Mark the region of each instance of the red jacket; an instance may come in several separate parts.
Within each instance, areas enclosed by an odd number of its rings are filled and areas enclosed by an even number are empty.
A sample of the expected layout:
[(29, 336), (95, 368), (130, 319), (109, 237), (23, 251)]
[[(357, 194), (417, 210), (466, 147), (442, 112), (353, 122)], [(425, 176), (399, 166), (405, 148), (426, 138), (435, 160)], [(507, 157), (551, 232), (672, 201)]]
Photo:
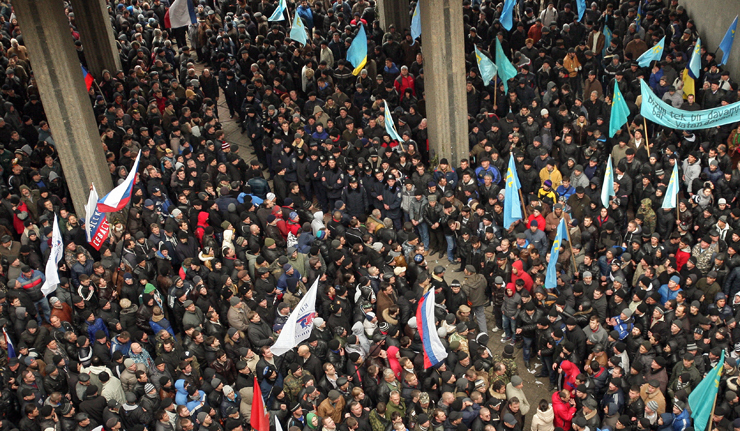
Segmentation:
[(555, 391), (552, 396), (552, 402), (554, 413), (554, 427), (559, 427), (566, 431), (571, 430), (571, 422), (573, 417), (576, 412), (576, 408), (568, 403), (563, 402), (560, 398), (560, 391)]
[(680, 272), (684, 264), (688, 261), (691, 256), (691, 252), (686, 252), (679, 249), (676, 253), (675, 258), (676, 256), (676, 267), (679, 272)]
[(394, 86), (400, 97), (400, 99), (403, 99), (405, 90), (408, 88), (411, 89), (413, 96), (416, 96), (415, 91), (415, 82), (414, 77), (410, 74), (405, 75), (407, 76), (400, 75), (396, 78), (394, 82)]
[(520, 279), (524, 280), (524, 288), (531, 293), (533, 285), (533, 281), (531, 276), (527, 272), (523, 270), (523, 264), (521, 260), (518, 260), (512, 263), (512, 269), (515, 268), (518, 270), (516, 275), (512, 270), (511, 279), (511, 283), (516, 283), (516, 281)]

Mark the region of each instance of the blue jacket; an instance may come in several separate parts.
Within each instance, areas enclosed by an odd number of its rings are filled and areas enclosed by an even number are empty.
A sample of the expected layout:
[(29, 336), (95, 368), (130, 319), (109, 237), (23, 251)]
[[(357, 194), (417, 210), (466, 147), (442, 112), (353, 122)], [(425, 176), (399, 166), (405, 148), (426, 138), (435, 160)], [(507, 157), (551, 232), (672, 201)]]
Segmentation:
[(684, 409), (679, 415), (675, 417), (672, 426), (674, 431), (683, 431), (692, 426), (688, 410)]
[(93, 323), (87, 322), (87, 332), (89, 340), (96, 340), (95, 334), (98, 330), (102, 330), (108, 338), (109, 333), (106, 325), (102, 318), (96, 318)]
[(163, 319), (158, 322), (154, 322), (154, 321), (150, 319), (149, 324), (155, 335), (162, 330), (166, 330), (170, 333), (173, 338), (175, 338), (175, 334), (172, 328), (170, 323), (167, 319)]
[(277, 289), (283, 292), (290, 291), (288, 292), (295, 293), (296, 291), (296, 284), (300, 281), (301, 275), (298, 270), (294, 268), (294, 272), (292, 276), (288, 276), (285, 272), (281, 275), (277, 283)]
[(484, 178), (487, 173), (491, 174), (493, 179), (492, 182), (494, 184), (500, 184), (502, 179), (500, 174), (497, 168), (492, 165), (489, 165), (488, 169), (485, 169), (481, 166), (475, 170), (476, 176), (478, 180), (479, 185), (484, 184)]
[(201, 400), (206, 401), (206, 405), (207, 404), (205, 392), (199, 390), (197, 395), (199, 395), (197, 400), (190, 400), (187, 391), (184, 387), (185, 383), (185, 379), (180, 379), (175, 382), (175, 386), (177, 390), (175, 402), (178, 405), (186, 405), (188, 409), (192, 412), (200, 406)]
[(665, 304), (668, 301), (676, 298), (678, 293), (682, 291), (682, 289), (680, 288), (674, 291), (673, 291), (669, 289), (667, 284), (663, 284), (659, 289), (659, 292), (661, 296), (661, 304)]
[(630, 334), (633, 327), (633, 324), (630, 318), (626, 321), (622, 321), (619, 315), (614, 317), (616, 323), (615, 330), (617, 330), (619, 334), (619, 340), (623, 340)]

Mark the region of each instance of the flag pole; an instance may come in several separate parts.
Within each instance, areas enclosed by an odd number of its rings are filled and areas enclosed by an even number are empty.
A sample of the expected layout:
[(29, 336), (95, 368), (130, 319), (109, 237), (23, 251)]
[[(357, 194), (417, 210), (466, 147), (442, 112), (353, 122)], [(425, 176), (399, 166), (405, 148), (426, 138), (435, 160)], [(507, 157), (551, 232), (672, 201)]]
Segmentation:
[(719, 394), (715, 394), (713, 405), (709, 418), (706, 431), (712, 431), (712, 426), (713, 418), (715, 411), (717, 396)]
[(518, 191), (518, 193), (520, 197), (520, 203), (522, 207), (523, 213), (524, 218), (528, 218), (528, 214), (527, 213), (521, 188), (519, 188)]
[(644, 129), (645, 145), (647, 146), (647, 150), (648, 154), (650, 154), (649, 147), (648, 132), (646, 119), (647, 118), (643, 117), (644, 125)]
[(494, 106), (497, 111), (497, 104), (496, 99), (497, 101), (498, 85), (498, 75), (494, 75)]
[[(571, 247), (571, 255), (573, 266), (573, 272), (576, 272), (577, 270), (576, 262), (575, 257), (572, 250), (573, 246), (571, 239), (570, 231), (570, 227), (567, 222), (566, 225), (566, 232), (568, 239), (569, 246)], [(564, 220), (564, 216), (563, 214), (563, 218)]]

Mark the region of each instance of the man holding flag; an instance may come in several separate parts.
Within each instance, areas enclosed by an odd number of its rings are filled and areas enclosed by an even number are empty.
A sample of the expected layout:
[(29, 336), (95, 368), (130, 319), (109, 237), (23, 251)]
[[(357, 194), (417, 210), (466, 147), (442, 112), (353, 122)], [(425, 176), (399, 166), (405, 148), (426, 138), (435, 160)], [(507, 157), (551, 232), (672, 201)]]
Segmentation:
[(429, 288), (427, 292), (422, 297), (417, 307), (416, 314), (416, 323), (422, 343), (424, 360), (424, 370), (433, 367), (445, 360), (448, 355), (446, 350), (439, 337), (435, 323), (435, 292), (434, 288)]
[(550, 255), (547, 268), (545, 283), (545, 288), (550, 289), (557, 287), (557, 263), (559, 258), (562, 245), (562, 241), (567, 240), (567, 235), (565, 217), (562, 217), (558, 225), (556, 236), (551, 247)]
[(678, 161), (675, 161), (672, 172), (669, 182), (668, 186), (665, 192), (665, 196), (663, 200), (662, 207), (664, 209), (668, 209), (677, 208), (678, 204), (679, 181), (678, 172)]
[(271, 350), (275, 355), (280, 356), (293, 348), (309, 337), (314, 325), (314, 320), (317, 316), (315, 308), (318, 288), (319, 279), (317, 278), (311, 287), (299, 302), (286, 321), (284, 326)]

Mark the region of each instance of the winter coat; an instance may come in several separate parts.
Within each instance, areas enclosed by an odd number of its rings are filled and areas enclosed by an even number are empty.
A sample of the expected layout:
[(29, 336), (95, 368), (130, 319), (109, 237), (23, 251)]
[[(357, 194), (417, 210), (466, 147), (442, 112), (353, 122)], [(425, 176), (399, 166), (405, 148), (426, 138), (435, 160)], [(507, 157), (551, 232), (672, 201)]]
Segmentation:
[(547, 410), (544, 412), (538, 409), (536, 413), (532, 416), (531, 431), (554, 431), (554, 410), (552, 406), (549, 406)]
[(489, 301), (486, 295), (486, 291), (487, 283), (485, 277), (481, 274), (472, 274), (461, 288), (464, 291), (473, 307), (483, 306), (487, 305)]
[(560, 392), (557, 391), (552, 394), (552, 408), (554, 412), (554, 423), (555, 427), (559, 427), (565, 430), (571, 430), (571, 422), (573, 417), (576, 412), (576, 407), (572, 406), (568, 403), (564, 402), (560, 399)]

